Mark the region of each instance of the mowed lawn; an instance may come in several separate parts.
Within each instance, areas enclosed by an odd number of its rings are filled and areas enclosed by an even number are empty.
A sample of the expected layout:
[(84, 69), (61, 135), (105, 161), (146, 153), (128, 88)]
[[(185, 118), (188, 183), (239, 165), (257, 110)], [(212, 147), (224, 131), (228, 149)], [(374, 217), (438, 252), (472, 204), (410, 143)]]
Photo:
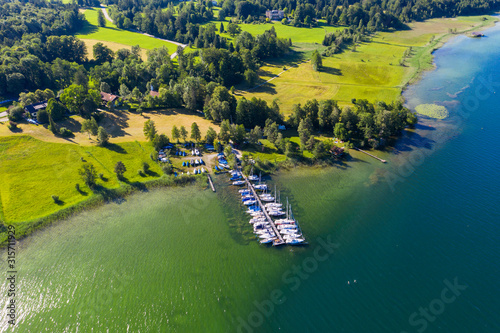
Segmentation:
[[(75, 36), (83, 40), (87, 39), (95, 41), (100, 41), (107, 45), (112, 49), (116, 49), (118, 44), (124, 45), (124, 47), (130, 48), (130, 46), (139, 45), (143, 49), (147, 50), (165, 46), (168, 48), (170, 55), (177, 51), (177, 45), (163, 41), (137, 33), (117, 28), (114, 24), (106, 21), (106, 27), (98, 27), (97, 22), (97, 14), (100, 9), (99, 8), (85, 9), (84, 13), (88, 22), (84, 26)], [(90, 57), (92, 53), (92, 49), (88, 49)]]
[[(52, 213), (60, 209), (80, 202), (90, 197), (92, 193), (84, 184), (77, 172), (83, 163), (82, 159), (94, 165), (98, 173), (102, 173), (107, 181), (98, 180), (98, 184), (108, 188), (115, 188), (119, 186), (118, 180), (113, 170), (117, 161), (122, 161), (128, 170), (124, 175), (128, 182), (145, 181), (153, 176), (140, 176), (137, 171), (141, 168), (143, 162), (148, 162), (156, 176), (162, 174), (159, 166), (150, 159), (150, 154), (153, 150), (152, 146), (146, 143), (132, 142), (113, 144), (106, 148), (94, 146), (85, 146), (44, 142), (28, 136), (0, 137), (0, 202), (1, 214), (6, 222), (20, 222), (35, 219)], [(57, 195), (63, 203), (56, 204), (50, 196)], [(78, 192), (74, 187), (79, 182), (82, 193)]]
[[(318, 72), (313, 71), (310, 62), (300, 62), (294, 67), (289, 67), (287, 71), (283, 72), (283, 68), (286, 64), (286, 58), (278, 61), (270, 61), (259, 69), (259, 84), (270, 79), (278, 73), (284, 72), (278, 77), (260, 87), (253, 89), (245, 85), (239, 86), (238, 95), (247, 98), (257, 97), (270, 102), (276, 98), (280, 100), (281, 111), (288, 115), (295, 104), (301, 103), (314, 98), (319, 100), (332, 98), (338, 100), (340, 105), (350, 105), (352, 99), (367, 99), (372, 102), (379, 100), (389, 102), (399, 98), (404, 85), (421, 70), (432, 66), (432, 57), (431, 52), (437, 41), (449, 36), (449, 29), (457, 29), (458, 32), (469, 31), (483, 25), (491, 24), (495, 18), (478, 16), (479, 17), (463, 17), (451, 19), (437, 19), (410, 24), (411, 30), (400, 31), (392, 33), (388, 32), (377, 33), (369, 42), (362, 43), (354, 50), (350, 49), (340, 54), (323, 58), (323, 68)], [(411, 57), (405, 59), (403, 67), (399, 64), (405, 53), (411, 47)], [(290, 63), (297, 63), (292, 53)], [(305, 44), (297, 43), (294, 47), (299, 48)], [(309, 44), (309, 49), (314, 48), (316, 44)], [(307, 30), (304, 35), (308, 34)]]

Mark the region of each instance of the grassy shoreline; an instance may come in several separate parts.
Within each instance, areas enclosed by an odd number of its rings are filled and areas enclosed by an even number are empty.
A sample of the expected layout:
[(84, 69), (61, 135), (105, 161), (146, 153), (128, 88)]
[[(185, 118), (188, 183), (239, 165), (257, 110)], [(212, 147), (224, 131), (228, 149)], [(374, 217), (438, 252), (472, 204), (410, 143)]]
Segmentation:
[(178, 177), (164, 175), (158, 178), (135, 184), (122, 184), (119, 188), (109, 189), (103, 189), (85, 200), (59, 210), (46, 216), (28, 221), (9, 223), (5, 223), (0, 219), (1, 226), (0, 239), (0, 248), (5, 247), (8, 241), (8, 235), (6, 226), (13, 225), (16, 229), (16, 240), (23, 239), (38, 230), (52, 224), (63, 220), (89, 209), (93, 209), (101, 206), (107, 203), (123, 199), (132, 194), (139, 192), (147, 192), (153, 189), (192, 185), (202, 187), (208, 186), (204, 175), (194, 176), (196, 175), (182, 175)]
[(404, 83), (401, 95), (406, 90), (409, 85), (417, 83), (425, 72), (436, 68), (434, 61), (434, 52), (438, 50), (449, 41), (453, 38), (466, 34), (473, 31), (482, 31), (494, 27), (499, 20), (496, 17), (491, 20), (485, 20), (481, 25), (453, 33), (448, 33), (443, 35), (429, 43), (420, 53), (419, 57), (412, 57), (409, 61), (416, 61), (418, 64), (414, 72), (408, 80)]

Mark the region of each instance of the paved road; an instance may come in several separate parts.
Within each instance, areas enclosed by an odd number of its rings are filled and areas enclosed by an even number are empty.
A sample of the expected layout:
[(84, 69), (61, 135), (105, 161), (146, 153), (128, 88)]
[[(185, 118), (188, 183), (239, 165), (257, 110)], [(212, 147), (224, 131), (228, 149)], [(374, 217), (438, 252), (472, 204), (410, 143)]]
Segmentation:
[[(135, 30), (130, 29), (130, 31), (131, 31), (142, 34), (149, 37), (153, 38), (170, 43), (180, 46), (184, 49), (187, 45), (175, 41), (164, 39), (145, 33)], [(113, 23), (113, 21), (108, 14), (105, 6), (101, 4), (101, 9), (106, 19), (107, 20), (112, 23)], [(172, 60), (173, 59), (177, 56), (177, 52), (175, 52), (170, 56)]]
[(108, 14), (105, 6), (101, 4), (100, 7), (101, 5), (101, 9), (106, 19), (107, 20), (112, 23), (114, 23), (113, 21)]

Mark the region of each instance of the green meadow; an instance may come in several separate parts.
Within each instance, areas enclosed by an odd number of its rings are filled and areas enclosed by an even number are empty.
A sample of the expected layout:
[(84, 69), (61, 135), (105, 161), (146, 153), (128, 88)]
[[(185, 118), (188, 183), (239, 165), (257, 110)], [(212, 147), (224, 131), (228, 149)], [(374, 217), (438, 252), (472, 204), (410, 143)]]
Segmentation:
[[(137, 142), (111, 144), (107, 147), (87, 146), (44, 142), (28, 136), (17, 136), (15, 137), (0, 137), (0, 196), (1, 202), (0, 206), (3, 210), (0, 215), (7, 222), (19, 222), (31, 220), (45, 216), (85, 200), (92, 196), (92, 192), (83, 182), (78, 172), (84, 161), (93, 164), (98, 174), (103, 173), (104, 180), (99, 179), (97, 183), (106, 188), (117, 188), (120, 184), (114, 172), (114, 166), (117, 161), (122, 161), (127, 169), (124, 175), (126, 182), (131, 183), (152, 179), (162, 174), (159, 166), (150, 159), (150, 154), (153, 150), (152, 146)], [(146, 162), (151, 166), (152, 174), (140, 176), (137, 171), (142, 168), (142, 162)], [(61, 202), (57, 204), (52, 198), (52, 194), (59, 196)], [(75, 187), (77, 182), (81, 189), (80, 194)]]
[[(322, 44), (325, 34), (326, 33), (343, 29), (343, 27), (338, 27), (328, 26), (320, 19), (318, 27), (310, 28), (301, 28), (288, 25), (283, 25), (281, 22), (273, 21), (269, 23), (261, 24), (239, 24), (242, 30), (248, 32), (253, 35), (257, 35), (262, 34), (266, 31), (274, 27), (278, 37), (283, 38), (291, 38), (293, 43), (313, 43)], [(220, 34), (230, 40), (234, 39), (227, 33)], [(220, 26), (220, 21), (211, 21), (216, 24), (218, 30)], [(229, 21), (225, 20), (223, 23), (226, 29)]]
[[(303, 103), (310, 99), (337, 99), (341, 105), (350, 105), (353, 98), (374, 101), (380, 100), (389, 102), (400, 98), (402, 91), (408, 82), (417, 79), (422, 71), (432, 67), (432, 51), (453, 35), (448, 29), (456, 29), (459, 34), (494, 24), (496, 18), (488, 16), (476, 16), (447, 19), (437, 19), (410, 24), (411, 29), (397, 32), (378, 32), (369, 40), (332, 57), (323, 57), (323, 66), (319, 72), (314, 71), (310, 63), (303, 60), (309, 60), (312, 50), (317, 49), (321, 50), (325, 48), (317, 43), (319, 37), (313, 29), (288, 27), (275, 22), (276, 31), (287, 28), (289, 33), (293, 33), (294, 29), (305, 32), (299, 35), (299, 44), (294, 41), (293, 52), (281, 59), (274, 59), (267, 62), (260, 68), (258, 85), (272, 78), (279, 73), (284, 72), (278, 77), (257, 88), (243, 84), (237, 87), (239, 96), (247, 98), (257, 97), (272, 102), (275, 98), (279, 99), (281, 110), (286, 114), (290, 113), (294, 104)], [(247, 26), (260, 27), (243, 24), (242, 29), (247, 30)], [(285, 34), (277, 34), (281, 37), (289, 37)], [(288, 67), (288, 71), (282, 72), (284, 67)], [(309, 39), (309, 43), (303, 42)]]
[[(103, 42), (104, 44), (111, 43), (116, 44), (116, 43), (128, 46), (140, 45), (140, 47), (147, 50), (164, 46), (168, 48), (170, 55), (177, 51), (177, 45), (163, 41), (137, 33), (117, 28), (114, 24), (106, 21), (106, 27), (98, 27), (97, 22), (97, 12), (101, 9), (97, 8), (93, 8), (91, 9), (86, 9), (84, 12), (87, 22), (84, 26), (75, 36), (83, 40), (95, 40)], [(91, 54), (93, 50), (88, 50), (89, 54)], [(111, 48), (113, 49), (114, 45)]]

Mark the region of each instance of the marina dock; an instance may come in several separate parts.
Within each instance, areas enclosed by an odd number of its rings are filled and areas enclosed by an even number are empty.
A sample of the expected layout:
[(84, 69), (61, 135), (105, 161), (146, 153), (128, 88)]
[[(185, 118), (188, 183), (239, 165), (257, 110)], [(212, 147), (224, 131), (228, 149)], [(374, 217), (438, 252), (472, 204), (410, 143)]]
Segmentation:
[(285, 244), (285, 242), (282, 237), (281, 233), (280, 233), (271, 217), (269, 215), (266, 209), (251, 183), (246, 176), (242, 173), (241, 173), (243, 178), (245, 181), (248, 187), (251, 191), (256, 200), (257, 201), (260, 208), (264, 214), (268, 223), (269, 223), (272, 228), (278, 239), (277, 241), (273, 243), (273, 246), (278, 246), (284, 244)]
[(355, 147), (352, 149), (354, 149), (361, 152), (374, 158), (382, 162), (382, 163), (386, 163), (387, 161), (380, 158), (365, 151)]
[(213, 192), (216, 192), (214, 185), (211, 178), (210, 174), (207, 173), (209, 183)]

